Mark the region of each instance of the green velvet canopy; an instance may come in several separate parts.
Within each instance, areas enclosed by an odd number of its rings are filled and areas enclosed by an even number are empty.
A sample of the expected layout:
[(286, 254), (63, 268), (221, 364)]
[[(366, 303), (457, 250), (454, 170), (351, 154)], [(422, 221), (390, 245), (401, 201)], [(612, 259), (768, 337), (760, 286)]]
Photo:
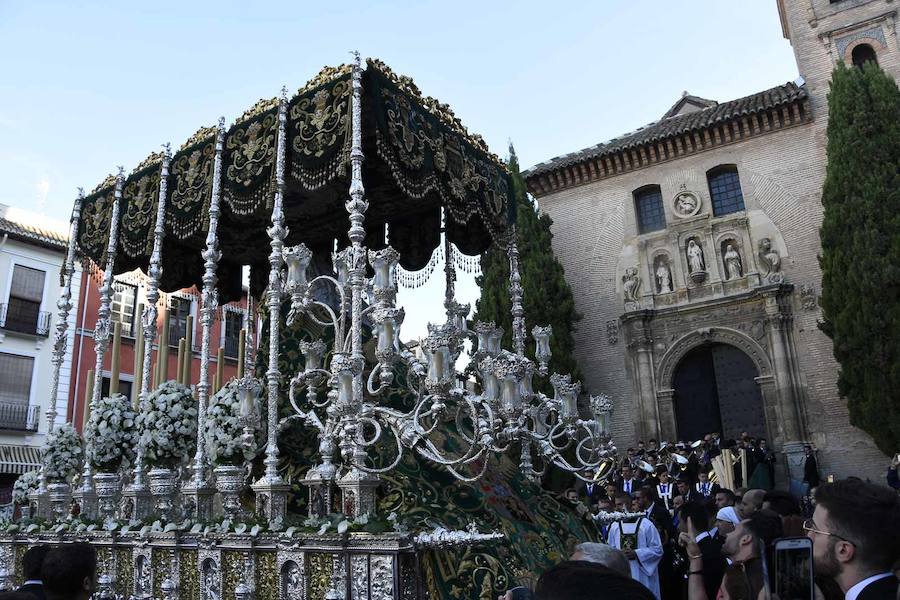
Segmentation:
[[(489, 152), (481, 138), (469, 134), (448, 107), (422, 95), (409, 78), (398, 76), (378, 60), (369, 60), (362, 79), (363, 150), (365, 157), (363, 180), (369, 205), (366, 215), (367, 246), (376, 249), (384, 246), (384, 223), (389, 224), (390, 242), (401, 254), (401, 265), (409, 271), (423, 268), (440, 239), (440, 207), (447, 209), (447, 234), (463, 254), (480, 255), (494, 241), (502, 240), (514, 217), (515, 203), (509, 200), (509, 175), (504, 164)], [(344, 202), (348, 198), (350, 154), (351, 68), (346, 65), (324, 69), (289, 101), (287, 111), (285, 218), (290, 231), (286, 244), (306, 243), (315, 252), (330, 252), (335, 239), (345, 246), (348, 223)], [(240, 266), (248, 264), (266, 272), (269, 243), (267, 233), (274, 191), (278, 101), (274, 99), (259, 101), (225, 132), (222, 160), (221, 215), (217, 232), (222, 256), (218, 271), (221, 300), (226, 302), (240, 295)], [(167, 188), (161, 290), (171, 291), (201, 283), (203, 266), (200, 254), (205, 245), (215, 157), (215, 128), (202, 128), (172, 156)], [(126, 178), (120, 210), (119, 244), (114, 270), (116, 274), (140, 268), (146, 271), (152, 250), (161, 175), (161, 154), (150, 156)], [(116, 180), (109, 178), (84, 200), (77, 241), (82, 254), (102, 265)]]

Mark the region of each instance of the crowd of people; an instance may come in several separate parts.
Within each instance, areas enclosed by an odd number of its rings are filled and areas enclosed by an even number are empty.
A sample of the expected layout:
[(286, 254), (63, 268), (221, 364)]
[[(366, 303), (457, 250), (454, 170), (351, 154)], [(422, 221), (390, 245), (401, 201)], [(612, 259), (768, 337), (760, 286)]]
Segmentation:
[(0, 600), (89, 600), (96, 590), (97, 568), (97, 558), (95, 549), (91, 545), (83, 543), (74, 543), (53, 547), (43, 544), (31, 546), (24, 554), (22, 563), (24, 582), (16, 591), (0, 592)]

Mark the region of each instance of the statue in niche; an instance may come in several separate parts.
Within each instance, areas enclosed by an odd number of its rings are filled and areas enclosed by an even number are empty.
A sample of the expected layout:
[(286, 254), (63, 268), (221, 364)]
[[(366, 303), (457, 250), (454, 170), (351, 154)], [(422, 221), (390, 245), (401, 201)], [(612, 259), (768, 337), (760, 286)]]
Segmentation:
[(312, 504), (313, 508), (313, 513), (315, 516), (320, 518), (326, 516), (324, 497), (320, 486), (315, 486), (313, 492)]
[(705, 272), (705, 262), (701, 246), (693, 239), (691, 239), (688, 244), (687, 253), (690, 270), (691, 273), (700, 272)]
[(292, 599), (302, 597), (303, 589), (303, 582), (301, 570), (296, 562), (290, 561), (283, 566), (284, 597)]
[(762, 265), (766, 267), (765, 279), (770, 283), (780, 283), (784, 280), (781, 271), (781, 258), (779, 252), (772, 247), (772, 243), (770, 238), (764, 238), (760, 240), (758, 248), (758, 255)]
[(740, 278), (742, 275), (742, 265), (740, 256), (733, 244), (729, 243), (723, 256), (726, 268), (726, 277), (728, 280)]
[(625, 273), (622, 278), (624, 294), (624, 298), (626, 302), (638, 302), (638, 292), (640, 285), (640, 280), (637, 268), (633, 267), (630, 267), (625, 270)]
[(353, 516), (355, 508), (355, 502), (354, 493), (349, 490), (345, 492), (344, 504), (343, 511), (346, 516)]
[(665, 258), (659, 258), (655, 274), (656, 276), (657, 292), (661, 294), (666, 293), (671, 293), (672, 291), (671, 273), (668, 262)]
[(203, 575), (204, 579), (204, 589), (203, 600), (221, 600), (219, 585), (218, 569), (214, 563), (211, 560), (207, 565)]

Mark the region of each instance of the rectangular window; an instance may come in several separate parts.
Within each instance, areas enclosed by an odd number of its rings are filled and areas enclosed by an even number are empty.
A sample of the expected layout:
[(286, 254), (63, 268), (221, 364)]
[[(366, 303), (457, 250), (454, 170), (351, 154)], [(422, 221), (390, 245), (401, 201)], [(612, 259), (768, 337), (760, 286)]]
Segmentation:
[(118, 322), (122, 323), (122, 334), (130, 337), (134, 337), (135, 331), (134, 331), (137, 294), (137, 286), (120, 282), (114, 282), (114, 288), (115, 292), (112, 299), (112, 309), (111, 318), (113, 322)]
[[(120, 379), (118, 387), (118, 393), (125, 395), (127, 398), (131, 398), (133, 382)], [(110, 385), (111, 383), (110, 377), (104, 375), (101, 387), (101, 396), (105, 397), (109, 396)]]
[(37, 412), (37, 407), (30, 407), (30, 398), (32, 375), (34, 364), (34, 358), (4, 353), (0, 353), (0, 428), (5, 429), (28, 430), (35, 430), (37, 426)]
[(168, 341), (170, 346), (178, 347), (179, 340), (186, 336), (187, 328), (187, 317), (191, 314), (192, 300), (185, 298), (174, 296), (169, 298), (169, 337)]
[(659, 186), (653, 186), (634, 192), (639, 234), (657, 230), (664, 229), (666, 225), (661, 193)]
[(736, 212), (743, 211), (745, 207), (739, 177), (737, 170), (731, 167), (727, 167), (711, 171), (707, 177), (714, 215), (719, 216)]
[(44, 289), (45, 272), (40, 270), (18, 265), (14, 265), (8, 304), (6, 308), (4, 327), (9, 330), (34, 334), (38, 333), (40, 314), (40, 308)]
[(224, 353), (226, 357), (233, 358), (237, 358), (239, 350), (240, 331), (243, 327), (243, 313), (227, 310), (224, 313)]

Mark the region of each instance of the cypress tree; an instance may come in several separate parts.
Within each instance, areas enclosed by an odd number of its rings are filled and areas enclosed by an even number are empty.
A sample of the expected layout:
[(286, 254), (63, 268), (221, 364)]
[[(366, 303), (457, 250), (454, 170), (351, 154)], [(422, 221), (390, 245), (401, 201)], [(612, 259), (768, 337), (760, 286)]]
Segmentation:
[(896, 83), (871, 61), (861, 69), (841, 65), (834, 71), (830, 89), (826, 176), (822, 197), (824, 216), (821, 231), (822, 252), (820, 259), (823, 275), (821, 304), (824, 320), (819, 326), (833, 341), (833, 353), (840, 366), (838, 377), (838, 392), (847, 400), (851, 423), (871, 434), (879, 448), (886, 453), (895, 453), (900, 446), (900, 92)]
[[(564, 269), (553, 254), (552, 247), (551, 218), (545, 214), (539, 215), (535, 204), (528, 194), (513, 147), (510, 143), (508, 164), (512, 177), (511, 197), (516, 201), (519, 262), (527, 336), (526, 355), (534, 360), (534, 343), (530, 330), (536, 325), (552, 325), (550, 373), (571, 374), (574, 381), (582, 379), (573, 354), (574, 347), (573, 334), (576, 322), (582, 318), (575, 309), (573, 294), (564, 276)], [(474, 320), (493, 321), (504, 330), (503, 348), (512, 349), (512, 318), (510, 312), (511, 303), (508, 290), (509, 268), (506, 248), (492, 248), (481, 256), (482, 275), (475, 279), (481, 290), (481, 298), (477, 301)], [(535, 388), (549, 394), (552, 389), (546, 381)]]

